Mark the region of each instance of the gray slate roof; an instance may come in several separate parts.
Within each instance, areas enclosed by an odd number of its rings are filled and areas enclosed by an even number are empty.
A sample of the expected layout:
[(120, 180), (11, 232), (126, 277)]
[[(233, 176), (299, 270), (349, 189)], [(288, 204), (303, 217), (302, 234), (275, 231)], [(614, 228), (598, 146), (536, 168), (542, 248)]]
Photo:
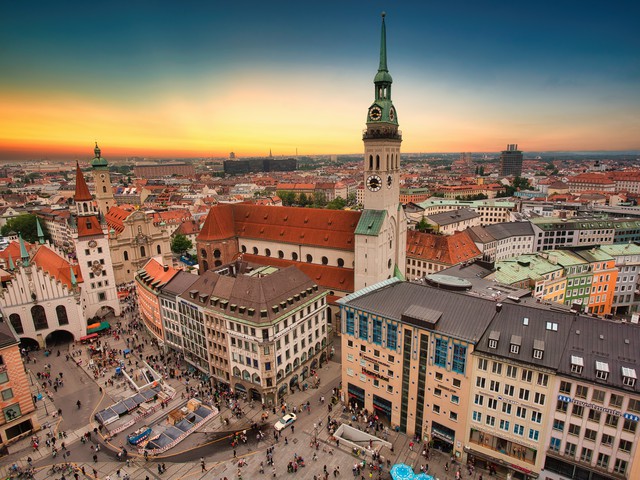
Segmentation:
[[(268, 323), (281, 316), (283, 311), (295, 308), (322, 294), (324, 290), (293, 265), (263, 276), (250, 276), (240, 273), (235, 276), (219, 274), (214, 270), (210, 270), (197, 277), (196, 281), (186, 290), (180, 293), (179, 297), (191, 303), (204, 306), (213, 311), (220, 311), (238, 318), (243, 318), (255, 323)], [(256, 268), (261, 266), (249, 264), (245, 262), (243, 266)], [(266, 310), (267, 314), (266, 318), (261, 316), (261, 310)], [(214, 306), (209, 302), (213, 298), (218, 300)], [(191, 292), (197, 292), (195, 298), (191, 298)], [(288, 303), (285, 307), (281, 308), (281, 302)], [(231, 310), (231, 305), (235, 306), (235, 311)], [(225, 265), (217, 269), (222, 270)], [(222, 300), (227, 301), (225, 305)], [(274, 306), (278, 307), (276, 312)]]
[[(610, 386), (635, 392), (640, 392), (640, 384), (637, 379), (635, 387), (623, 386), (622, 367), (635, 368), (636, 375), (640, 378), (640, 326), (631, 324), (614, 322), (591, 317), (577, 317), (570, 331), (559, 367), (559, 373), (606, 386)], [(596, 361), (608, 363), (609, 375), (606, 381), (598, 379), (596, 375)], [(571, 356), (581, 357), (584, 363), (583, 372), (579, 374), (571, 372)]]
[[(575, 317), (573, 314), (548, 310), (525, 305), (520, 305), (505, 303), (500, 311), (491, 322), (481, 340), (476, 346), (474, 351), (509, 358), (515, 361), (533, 364), (555, 370), (559, 367), (565, 344)], [(500, 333), (497, 348), (489, 348), (489, 341), (492, 333)], [(534, 347), (543, 347), (543, 356), (541, 360), (533, 357)], [(520, 347), (518, 354), (511, 353), (511, 343), (517, 343), (518, 339)], [(557, 331), (547, 329), (547, 321), (557, 325)]]
[(0, 349), (8, 346), (13, 345), (18, 343), (18, 341), (14, 335), (8, 323), (8, 319), (4, 319), (4, 321), (0, 322)]
[(198, 280), (198, 275), (188, 273), (183, 271), (179, 271), (168, 283), (161, 288), (161, 293), (172, 296), (177, 296), (181, 294), (191, 287), (193, 283)]
[(464, 208), (456, 210), (439, 213), (431, 215), (425, 216), (425, 218), (439, 225), (448, 225), (480, 217), (478, 213), (469, 209)]
[(403, 320), (408, 323), (412, 323), (424, 328), (431, 328), (431, 321), (438, 319), (434, 330), (461, 339), (471, 342), (477, 341), (483, 333), (496, 312), (494, 301), (471, 297), (463, 293), (448, 291), (416, 283), (398, 282), (358, 297), (345, 303), (346, 306), (360, 309), (398, 321)]

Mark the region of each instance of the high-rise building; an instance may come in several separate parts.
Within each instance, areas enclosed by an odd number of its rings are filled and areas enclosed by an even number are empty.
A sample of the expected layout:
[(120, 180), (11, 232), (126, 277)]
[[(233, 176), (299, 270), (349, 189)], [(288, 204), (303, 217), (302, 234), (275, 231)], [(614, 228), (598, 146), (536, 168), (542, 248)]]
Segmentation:
[(507, 144), (507, 149), (501, 152), (500, 161), (500, 172), (501, 176), (520, 176), (522, 172), (523, 156), (522, 151), (518, 150), (517, 144)]

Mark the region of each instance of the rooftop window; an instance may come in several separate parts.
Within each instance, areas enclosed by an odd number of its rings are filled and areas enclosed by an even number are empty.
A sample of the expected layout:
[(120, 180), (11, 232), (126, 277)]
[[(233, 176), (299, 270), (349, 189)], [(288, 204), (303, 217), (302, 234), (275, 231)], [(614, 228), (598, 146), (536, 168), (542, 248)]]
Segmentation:
[(609, 372), (609, 368), (608, 363), (604, 362), (596, 361), (596, 378), (603, 380), (607, 380)]
[(583, 370), (584, 364), (583, 358), (581, 357), (572, 355), (571, 358), (571, 372), (574, 373), (581, 374)]
[(636, 382), (637, 377), (635, 369), (626, 367), (621, 367), (622, 369), (623, 383), (625, 386), (634, 387)]

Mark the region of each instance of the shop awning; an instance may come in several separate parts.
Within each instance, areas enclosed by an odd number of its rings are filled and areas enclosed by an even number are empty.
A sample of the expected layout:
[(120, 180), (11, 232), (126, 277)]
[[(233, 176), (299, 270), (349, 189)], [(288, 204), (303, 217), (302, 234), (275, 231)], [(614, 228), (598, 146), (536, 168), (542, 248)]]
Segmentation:
[(90, 334), (102, 331), (110, 328), (110, 324), (107, 322), (102, 322), (98, 324), (93, 324), (87, 328), (87, 333)]
[(96, 338), (98, 338), (98, 335), (94, 333), (92, 334), (91, 334), (84, 336), (79, 339), (81, 341), (87, 341)]

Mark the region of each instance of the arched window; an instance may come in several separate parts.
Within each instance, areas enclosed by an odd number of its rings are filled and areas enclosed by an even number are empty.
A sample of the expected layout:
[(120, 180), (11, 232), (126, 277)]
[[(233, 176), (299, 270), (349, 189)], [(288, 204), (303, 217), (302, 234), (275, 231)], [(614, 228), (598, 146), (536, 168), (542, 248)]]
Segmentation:
[(313, 258), (311, 254), (307, 254), (306, 257), (306, 259), (307, 263), (311, 263), (313, 262)]
[(292, 260), (297, 261), (298, 259), (298, 254), (296, 252), (292, 252)]
[(380, 168), (380, 156), (378, 155), (376, 155), (376, 169), (379, 170)]
[(247, 370), (243, 370), (242, 373), (242, 378), (245, 380), (249, 381), (251, 380), (251, 376), (249, 372)]
[(342, 258), (338, 258), (337, 261), (338, 268), (339, 267), (344, 267), (344, 260)]
[(220, 258), (221, 256), (221, 251), (219, 249), (215, 249), (213, 253), (214, 258)]
[(14, 329), (15, 333), (19, 335), (24, 333), (24, 331), (21, 319), (19, 314), (14, 313), (9, 316), (10, 323)]
[(128, 251), (124, 251), (123, 253), (123, 257), (125, 261), (128, 261), (129, 259)]
[(106, 186), (101, 187), (103, 188), (103, 193), (106, 193), (107, 191)]
[(242, 253), (246, 253), (247, 251), (247, 249), (245, 245), (242, 245), (241, 248)]
[(36, 305), (31, 308), (32, 321), (33, 320), (35, 330), (42, 330), (48, 328), (48, 324), (44, 307), (40, 305)]
[(373, 168), (373, 155), (370, 155), (369, 158), (369, 170), (372, 170)]
[(207, 271), (209, 268), (208, 263), (205, 259), (203, 262), (203, 271)]
[(238, 367), (234, 367), (233, 370), (233, 376), (239, 377), (241, 376), (241, 372), (239, 368)]
[(201, 252), (201, 258), (205, 259), (206, 257), (207, 259), (207, 253), (206, 249), (202, 248), (200, 254)]
[(326, 256), (323, 256), (321, 260), (323, 265), (327, 265), (329, 260), (328, 259)]
[(215, 260), (214, 265), (216, 267), (218, 267), (222, 265), (222, 261), (220, 260)]
[(159, 243), (157, 246), (157, 254), (161, 254), (161, 246)]
[(67, 312), (65, 306), (61, 305), (60, 305), (56, 307), (56, 312), (59, 326), (68, 325), (69, 323)]
[(146, 250), (144, 246), (141, 246), (140, 249), (140, 253), (141, 257), (145, 257), (146, 255)]
[(269, 248), (266, 248), (265, 251), (265, 256), (269, 257), (271, 256), (271, 252)]
[(258, 374), (254, 373), (252, 376), (252, 382), (256, 384), (260, 384), (260, 378)]
[(278, 258), (283, 259), (284, 257), (284, 252), (281, 250), (279, 250), (278, 253)]
[(253, 253), (254, 255), (258, 255), (258, 249), (257, 247), (253, 247)]

